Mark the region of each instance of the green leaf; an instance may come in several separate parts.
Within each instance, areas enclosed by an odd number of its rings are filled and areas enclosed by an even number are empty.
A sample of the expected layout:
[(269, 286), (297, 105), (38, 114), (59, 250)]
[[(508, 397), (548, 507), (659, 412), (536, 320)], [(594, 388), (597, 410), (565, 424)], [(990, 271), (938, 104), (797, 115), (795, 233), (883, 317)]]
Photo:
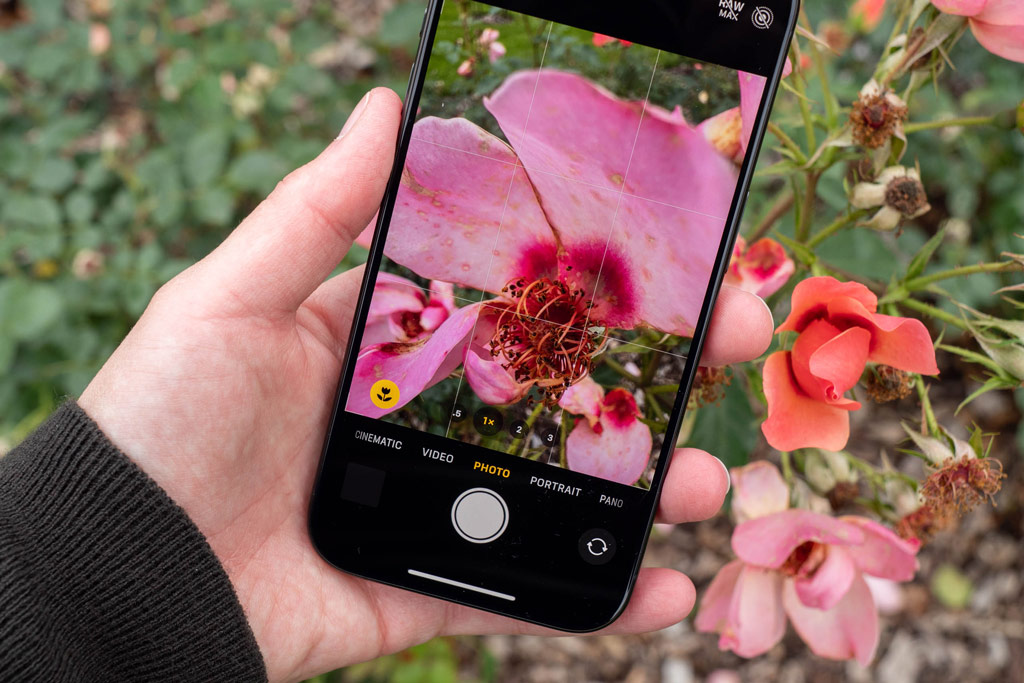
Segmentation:
[(937, 234), (927, 241), (915, 255), (907, 268), (906, 279), (910, 279), (920, 276), (931, 259), (936, 250), (944, 240), (945, 230), (944, 228), (937, 232)]
[(931, 592), (945, 607), (956, 610), (964, 609), (969, 602), (974, 590), (971, 580), (952, 565), (943, 563), (934, 573), (931, 580)]
[(404, 48), (411, 53), (415, 51), (419, 42), (419, 34), (424, 16), (425, 3), (417, 2), (405, 2), (397, 5), (382, 18), (377, 34), (378, 41), (384, 46), (394, 48)]
[(91, 194), (85, 191), (78, 190), (69, 194), (64, 204), (66, 214), (69, 221), (76, 224), (84, 224), (89, 222), (93, 217), (95, 210), (95, 202)]
[(12, 193), (5, 201), (2, 212), (2, 222), (29, 227), (58, 227), (61, 221), (61, 212), (58, 204), (52, 198), (45, 196), (20, 193)]
[(31, 175), (29, 182), (35, 189), (52, 193), (60, 193), (69, 187), (74, 181), (77, 169), (73, 163), (63, 158), (51, 158), (45, 160), (37, 166)]
[(289, 170), (288, 164), (277, 154), (268, 150), (254, 150), (245, 153), (236, 159), (229, 168), (227, 175), (228, 182), (237, 189), (250, 191), (267, 195)]
[(17, 340), (27, 340), (36, 338), (43, 334), (59, 319), (63, 312), (63, 300), (54, 285), (17, 279), (11, 279), (0, 284), (0, 336), (8, 336)]
[(200, 221), (214, 225), (222, 226), (230, 223), (234, 213), (234, 196), (227, 189), (220, 187), (215, 187), (201, 192), (194, 201), (192, 207)]
[(780, 241), (791, 249), (800, 261), (806, 264), (811, 265), (817, 261), (817, 258), (812, 250), (805, 245), (777, 231), (774, 233)]
[(217, 179), (223, 171), (227, 158), (230, 140), (227, 133), (223, 129), (215, 128), (203, 131), (192, 137), (185, 146), (183, 165), (185, 180), (193, 187), (203, 187)]
[(720, 404), (704, 406), (698, 409), (695, 427), (687, 445), (693, 447), (700, 448), (714, 454), (725, 463), (727, 467), (734, 467), (746, 464), (750, 454), (757, 444), (759, 431), (757, 421), (739, 376), (734, 376), (733, 384), (726, 389), (725, 396)]

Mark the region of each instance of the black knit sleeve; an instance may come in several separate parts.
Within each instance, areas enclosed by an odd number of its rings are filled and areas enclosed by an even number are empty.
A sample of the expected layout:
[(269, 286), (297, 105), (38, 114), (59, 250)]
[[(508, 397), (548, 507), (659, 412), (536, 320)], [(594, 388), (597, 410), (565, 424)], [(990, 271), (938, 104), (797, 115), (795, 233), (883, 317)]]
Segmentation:
[(94, 422), (74, 402), (67, 402), (19, 447), (0, 459), (0, 681), (119, 681), (265, 681), (266, 675), (262, 657), (228, 577), (201, 532), (165, 492), (105, 437)]

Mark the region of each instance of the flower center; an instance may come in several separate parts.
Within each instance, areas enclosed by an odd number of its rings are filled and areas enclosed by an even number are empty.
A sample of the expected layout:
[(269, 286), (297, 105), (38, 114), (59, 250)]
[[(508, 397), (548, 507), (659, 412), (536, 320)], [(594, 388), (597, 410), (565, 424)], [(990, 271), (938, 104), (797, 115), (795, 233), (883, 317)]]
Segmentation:
[(814, 574), (827, 557), (827, 546), (808, 540), (792, 551), (790, 555), (780, 569), (786, 575), (794, 577), (806, 577)]
[(887, 185), (885, 193), (885, 203), (905, 215), (910, 216), (925, 206), (927, 200), (924, 188), (921, 182), (914, 177), (907, 176), (894, 179)]
[(411, 311), (406, 311), (401, 313), (400, 320), (400, 325), (403, 331), (406, 335), (408, 339), (414, 339), (423, 333), (424, 329), (420, 321), (420, 313)]
[(490, 352), (493, 357), (503, 359), (502, 366), (520, 383), (532, 382), (542, 392), (544, 404), (551, 406), (557, 404), (566, 389), (589, 374), (593, 367), (593, 359), (603, 348), (606, 339), (602, 329), (588, 326), (588, 311), (593, 305), (582, 289), (573, 289), (561, 281), (542, 278), (528, 283), (521, 278), (506, 285), (502, 291), (512, 302), (501, 304)]

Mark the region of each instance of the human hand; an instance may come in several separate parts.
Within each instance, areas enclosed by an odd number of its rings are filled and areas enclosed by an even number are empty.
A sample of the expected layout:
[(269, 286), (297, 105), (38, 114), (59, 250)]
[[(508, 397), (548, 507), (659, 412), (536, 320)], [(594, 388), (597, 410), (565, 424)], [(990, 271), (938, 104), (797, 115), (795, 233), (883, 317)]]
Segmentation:
[[(264, 656), (270, 681), (294, 680), (401, 649), (441, 634), (490, 633), (556, 633), (547, 629), (360, 579), (333, 569), (315, 552), (307, 533), (308, 504), (362, 276), (359, 268), (326, 280), (378, 207), (392, 164), (401, 103), (393, 92), (376, 88), (359, 105), (340, 136), (318, 158), (291, 174), (214, 252), (160, 289), (140, 320), (83, 393), (79, 403), (116, 445), (142, 467), (189, 515), (206, 537), (231, 579)], [(718, 511), (728, 487), (728, 476), (719, 461), (702, 451), (682, 448), (671, 461), (659, 509), (659, 521), (674, 523), (705, 519)], [(759, 297), (727, 286), (720, 295), (702, 362), (724, 364), (754, 358), (767, 349), (772, 333), (771, 315)], [(694, 586), (685, 575), (669, 569), (644, 569), (625, 613), (605, 632), (626, 633), (659, 629), (683, 619), (695, 602)]]

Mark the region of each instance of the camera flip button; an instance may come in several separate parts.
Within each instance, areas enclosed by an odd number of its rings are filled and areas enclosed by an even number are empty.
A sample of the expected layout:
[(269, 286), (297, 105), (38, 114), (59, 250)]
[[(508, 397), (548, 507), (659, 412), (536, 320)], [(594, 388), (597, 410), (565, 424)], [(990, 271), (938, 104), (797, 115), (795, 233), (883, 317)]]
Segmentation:
[(504, 500), (495, 492), (486, 488), (473, 488), (462, 493), (454, 502), (451, 512), (452, 523), (457, 533), (464, 539), (470, 542), (479, 544), (492, 542), (502, 535), (507, 526), (509, 517), (508, 508)]

